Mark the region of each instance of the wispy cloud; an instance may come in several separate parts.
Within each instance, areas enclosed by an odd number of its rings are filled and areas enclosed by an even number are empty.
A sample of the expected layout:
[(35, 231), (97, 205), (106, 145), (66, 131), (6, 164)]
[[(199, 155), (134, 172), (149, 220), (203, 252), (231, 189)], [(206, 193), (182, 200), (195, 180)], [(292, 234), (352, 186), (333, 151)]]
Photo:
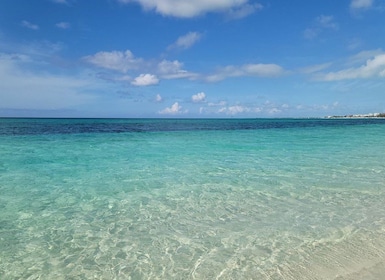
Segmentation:
[(178, 60), (170, 61), (166, 60), (162, 60), (157, 66), (159, 75), (163, 78), (166, 79), (175, 79), (186, 78), (193, 79), (199, 76), (195, 73), (193, 73), (183, 69), (183, 63), (179, 62)]
[(321, 15), (316, 18), (316, 22), (319, 26), (323, 28), (327, 28), (331, 29), (336, 30), (338, 29), (338, 25), (335, 21), (333, 16), (327, 15)]
[[(0, 98), (1, 102), (0, 107), (4, 108), (21, 109), (47, 110), (69, 108), (90, 102), (96, 98), (89, 93), (89, 90), (100, 85), (82, 76), (75, 77), (61, 74), (50, 74), (43, 70), (38, 72), (37, 68), (41, 65), (40, 56), (36, 62), (35, 58), (24, 54), (8, 54), (0, 53)], [(32, 67), (33, 71), (28, 70)]]
[(340, 28), (338, 24), (335, 20), (333, 16), (329, 15), (320, 15), (314, 19), (314, 22), (311, 27), (305, 29), (303, 33), (304, 37), (307, 39), (313, 39), (317, 37), (323, 30), (327, 29), (336, 31)]
[[(108, 70), (112, 70), (112, 72), (124, 73), (124, 76), (119, 77), (117, 73), (103, 73), (100, 77), (105, 80), (126, 82), (130, 81), (133, 86), (141, 86), (154, 85), (159, 83), (160, 79), (180, 79), (184, 78), (192, 80), (199, 78), (199, 74), (190, 72), (183, 69), (183, 64), (177, 60), (172, 61), (164, 60), (157, 62), (153, 60), (146, 61), (141, 58), (135, 57), (131, 51), (128, 50), (124, 51), (112, 51), (110, 52), (102, 51), (95, 54), (83, 57), (82, 60), (94, 66)], [(138, 75), (133, 81), (129, 75)], [(151, 72), (154, 74), (137, 74), (140, 73), (146, 73)]]
[(227, 12), (227, 15), (228, 19), (239, 19), (244, 18), (258, 11), (263, 9), (263, 7), (262, 5), (258, 3), (253, 3), (255, 4), (245, 4), (239, 7), (231, 9)]
[(324, 70), (330, 67), (333, 64), (330, 62), (328, 63), (326, 63), (314, 65), (306, 67), (303, 68), (298, 71), (305, 74), (310, 74)]
[(6, 42), (3, 46), (2, 44), (3, 42), (0, 43), (0, 48), (4, 49), (9, 51), (7, 52), (17, 53), (34, 57), (48, 57), (54, 54), (58, 54), (64, 47), (63, 43), (52, 42), (47, 40), (37, 40), (30, 42), (23, 42), (22, 44)]
[(201, 39), (201, 34), (197, 32), (191, 32), (179, 37), (176, 41), (176, 42), (169, 46), (168, 49), (180, 49), (182, 50), (187, 49), (191, 47)]
[(136, 2), (140, 4), (145, 10), (154, 10), (158, 13), (165, 16), (172, 16), (182, 18), (190, 18), (201, 15), (211, 12), (226, 12), (230, 9), (241, 9), (242, 6), (248, 4), (248, 0), (194, 0), (196, 1), (188, 0), (150, 0), (152, 1), (144, 0), (116, 0), (122, 3), (129, 3)]
[(55, 27), (62, 29), (69, 29), (71, 25), (69, 24), (71, 23), (65, 22), (60, 22), (54, 25), (57, 26)]
[(359, 66), (366, 63), (368, 60), (372, 59), (377, 56), (385, 53), (382, 49), (375, 49), (373, 50), (368, 50), (362, 51), (356, 54), (349, 57), (346, 62), (346, 65), (354, 65)]
[(350, 4), (350, 8), (353, 9), (366, 9), (371, 8), (374, 2), (374, 0), (352, 0)]
[(280, 66), (276, 64), (247, 64), (240, 66), (235, 66), (231, 65), (218, 69), (216, 73), (210, 75), (205, 79), (209, 82), (217, 82), (230, 77), (252, 76), (259, 77), (276, 77), (284, 74), (284, 69)]
[(69, 4), (68, 0), (51, 0), (52, 2), (60, 4), (64, 4), (69, 5)]
[(384, 78), (385, 76), (385, 55), (383, 52), (382, 54), (378, 54), (373, 57), (369, 59), (363, 64), (356, 67), (352, 67), (333, 72), (321, 73), (318, 74), (314, 77), (318, 80), (325, 81), (336, 81), (343, 80), (360, 79), (377, 78), (375, 77)]
[(130, 50), (126, 50), (125, 52), (117, 51), (106, 52), (102, 51), (90, 56), (83, 57), (84, 60), (98, 67), (122, 72), (126, 72), (132, 69), (137, 69), (143, 61), (141, 58), (135, 58)]
[(357, 38), (354, 38), (350, 40), (347, 47), (350, 50), (354, 50), (360, 48), (363, 43), (361, 39)]
[(24, 20), (21, 23), (22, 26), (29, 29), (34, 30), (38, 30), (39, 28), (39, 26), (28, 21)]

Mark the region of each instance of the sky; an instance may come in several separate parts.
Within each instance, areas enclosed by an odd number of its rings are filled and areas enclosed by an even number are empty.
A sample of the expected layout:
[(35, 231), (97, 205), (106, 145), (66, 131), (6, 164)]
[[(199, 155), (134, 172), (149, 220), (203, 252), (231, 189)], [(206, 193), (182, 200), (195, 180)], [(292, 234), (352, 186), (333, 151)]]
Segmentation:
[(265, 0), (49, 0), (0, 0), (0, 117), (47, 117), (186, 118), (228, 118), (321, 117), (325, 116), (385, 112), (385, 0), (293, 0), (287, 1)]

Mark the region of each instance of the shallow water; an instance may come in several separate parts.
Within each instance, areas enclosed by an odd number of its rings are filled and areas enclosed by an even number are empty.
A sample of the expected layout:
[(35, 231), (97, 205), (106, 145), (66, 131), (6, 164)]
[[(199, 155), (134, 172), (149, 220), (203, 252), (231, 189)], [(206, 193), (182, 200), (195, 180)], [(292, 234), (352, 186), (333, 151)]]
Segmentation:
[(385, 153), (385, 120), (284, 120), (182, 120), (0, 119), (0, 279), (355, 279), (370, 272), (375, 280), (385, 262)]

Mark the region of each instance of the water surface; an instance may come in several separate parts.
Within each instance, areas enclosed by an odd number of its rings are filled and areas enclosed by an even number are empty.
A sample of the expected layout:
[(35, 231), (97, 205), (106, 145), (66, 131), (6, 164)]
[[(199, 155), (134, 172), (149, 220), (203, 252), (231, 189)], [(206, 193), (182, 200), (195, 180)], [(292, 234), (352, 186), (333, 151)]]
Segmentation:
[(0, 279), (379, 279), (385, 265), (385, 184), (385, 119), (256, 119), (202, 120), (180, 119), (0, 119)]

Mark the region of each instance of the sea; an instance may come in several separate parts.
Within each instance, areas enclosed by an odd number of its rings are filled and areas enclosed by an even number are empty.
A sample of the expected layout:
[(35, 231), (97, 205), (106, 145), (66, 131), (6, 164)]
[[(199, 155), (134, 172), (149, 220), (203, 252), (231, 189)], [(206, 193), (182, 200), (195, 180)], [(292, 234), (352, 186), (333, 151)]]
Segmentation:
[(1, 118), (0, 123), (0, 279), (276, 279), (309, 280), (385, 279), (385, 119), (86, 119), (41, 119)]

